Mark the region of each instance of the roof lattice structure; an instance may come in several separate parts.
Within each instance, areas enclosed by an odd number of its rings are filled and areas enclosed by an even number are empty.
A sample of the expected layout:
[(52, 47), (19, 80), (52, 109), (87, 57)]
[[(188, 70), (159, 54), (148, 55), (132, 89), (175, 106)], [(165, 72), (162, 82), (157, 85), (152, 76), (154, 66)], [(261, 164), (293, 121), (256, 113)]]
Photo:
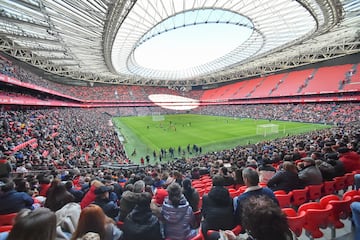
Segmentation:
[[(205, 85), (230, 81), (288, 69), (360, 52), (360, 1), (352, 0), (239, 0), (235, 1), (223, 0), (51, 0), (0, 0), (0, 50), (16, 58), (53, 74), (66, 77), (75, 82), (80, 80), (94, 82), (151, 86), (188, 86)], [(233, 49), (221, 56), (204, 63), (182, 69), (154, 69), (143, 66), (136, 59), (136, 52), (141, 46), (163, 34), (196, 25), (216, 25), (228, 25), (248, 29), (250, 34)]]

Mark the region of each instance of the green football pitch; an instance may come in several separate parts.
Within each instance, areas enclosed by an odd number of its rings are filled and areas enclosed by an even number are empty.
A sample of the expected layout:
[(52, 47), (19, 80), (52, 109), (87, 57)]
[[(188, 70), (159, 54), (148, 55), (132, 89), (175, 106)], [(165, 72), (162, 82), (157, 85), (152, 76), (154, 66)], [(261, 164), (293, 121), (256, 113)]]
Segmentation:
[[(192, 148), (194, 144), (202, 148), (202, 153), (217, 151), (225, 149), (229, 149), (239, 145), (243, 145), (290, 135), (294, 135), (330, 127), (331, 126), (320, 124), (313, 124), (296, 122), (276, 121), (270, 123), (278, 125), (278, 133), (257, 135), (257, 126), (264, 124), (269, 124), (270, 120), (259, 120), (243, 118), (235, 118), (203, 115), (181, 114), (175, 115), (164, 115), (164, 120), (160, 121), (155, 121), (152, 116), (123, 117), (119, 117), (112, 119), (115, 125), (124, 139), (125, 150), (130, 159), (135, 163), (139, 163), (141, 157), (149, 155), (152, 163), (156, 161), (153, 156), (153, 151), (156, 151), (158, 157), (161, 148), (168, 150), (171, 147), (175, 149), (175, 157), (179, 157), (183, 156), (188, 157), (194, 156), (195, 152), (188, 153), (186, 149), (189, 144)], [(185, 155), (178, 153), (178, 146), (185, 150)], [(168, 153), (165, 161), (171, 160)], [(133, 153), (136, 148), (136, 154)]]

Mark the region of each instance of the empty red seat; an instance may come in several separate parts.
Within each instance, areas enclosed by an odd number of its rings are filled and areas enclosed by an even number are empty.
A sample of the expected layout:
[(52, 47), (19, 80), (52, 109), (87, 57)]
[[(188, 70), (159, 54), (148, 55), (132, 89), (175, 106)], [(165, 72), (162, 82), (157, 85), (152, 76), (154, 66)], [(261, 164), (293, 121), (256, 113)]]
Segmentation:
[(321, 198), (322, 196), (322, 194), (323, 184), (319, 184), (321, 185), (309, 185), (305, 188), (308, 188), (308, 200), (313, 201), (315, 201)]
[(208, 175), (201, 175), (200, 178), (200, 180), (209, 179), (210, 179), (212, 178)]
[(291, 206), (292, 193), (290, 191), (289, 193), (285, 194), (287, 193), (283, 194), (275, 193), (275, 197), (276, 197), (279, 203), (279, 206), (282, 208), (286, 208)]
[(305, 231), (306, 229), (306, 234), (309, 235), (314, 238), (319, 238), (323, 236), (323, 234), (320, 230), (320, 228), (326, 228), (329, 224), (329, 218), (332, 213), (333, 207), (333, 206), (329, 204), (324, 208), (320, 205), (320, 203), (315, 202), (311, 202), (309, 203), (305, 203), (300, 206), (298, 210), (299, 214), (302, 211), (306, 212), (305, 217), (306, 220), (304, 226)]
[(199, 180), (195, 179), (197, 180), (192, 180), (192, 186), (196, 185), (197, 184), (203, 184), (201, 180)]
[(234, 198), (238, 196), (243, 192), (239, 189), (239, 190), (229, 192), (231, 198)]
[(272, 193), (276, 194), (288, 194), (283, 190), (277, 190)]
[(327, 181), (323, 182), (323, 184), (322, 195), (325, 196), (331, 194), (333, 194), (335, 191), (335, 181)]
[(338, 192), (345, 189), (345, 186), (346, 176), (341, 176), (333, 178), (335, 182), (334, 187), (336, 192)]
[(295, 189), (291, 191), (292, 195), (292, 203), (291, 201), (292, 206), (298, 207), (299, 206), (302, 204), (306, 203), (308, 201), (307, 199), (307, 195), (308, 189), (306, 188), (302, 189)]
[(201, 183), (205, 184), (210, 182), (211, 183), (212, 183), (212, 179), (208, 178), (209, 179), (203, 179), (202, 178)]
[(353, 173), (346, 173), (345, 176), (346, 177), (345, 182), (345, 188), (351, 187), (352, 190), (355, 184), (355, 182), (354, 175), (355, 177), (355, 172), (351, 172)]
[(205, 193), (205, 189), (204, 188), (202, 189), (197, 189), (198, 192), (200, 197), (202, 197)]
[(330, 217), (334, 227), (336, 228), (340, 228), (344, 227), (344, 224), (339, 220), (342, 219), (346, 219), (350, 214), (350, 203), (351, 199), (349, 198), (342, 200), (336, 195), (328, 195), (320, 199), (320, 204), (323, 208), (327, 206), (326, 205), (330, 204), (334, 207), (332, 213)]
[(348, 191), (343, 194), (343, 198), (344, 200), (348, 198), (350, 199), (350, 204), (355, 201), (359, 201), (360, 203), (360, 192), (357, 190), (351, 190), (349, 191)]
[(206, 187), (205, 186), (205, 184), (201, 183), (195, 183), (197, 184), (192, 184), (193, 187), (199, 189)]
[(282, 211), (286, 214), (289, 226), (289, 227), (296, 236), (299, 237), (301, 236), (302, 232), (305, 222), (305, 216), (306, 212), (304, 211), (302, 211), (298, 213), (292, 208), (283, 208)]

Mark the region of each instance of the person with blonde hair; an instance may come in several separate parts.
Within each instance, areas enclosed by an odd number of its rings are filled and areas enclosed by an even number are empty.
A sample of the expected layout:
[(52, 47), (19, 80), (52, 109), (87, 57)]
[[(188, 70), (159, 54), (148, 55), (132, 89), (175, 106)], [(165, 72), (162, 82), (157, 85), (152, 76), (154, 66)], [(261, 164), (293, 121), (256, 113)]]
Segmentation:
[(117, 227), (112, 219), (106, 216), (101, 207), (94, 204), (90, 204), (90, 205), (84, 208), (81, 212), (77, 227), (75, 231), (72, 236), (71, 240), (76, 240), (83, 237), (87, 233), (91, 232), (99, 234), (101, 240), (122, 240), (123, 232), (119, 229)]

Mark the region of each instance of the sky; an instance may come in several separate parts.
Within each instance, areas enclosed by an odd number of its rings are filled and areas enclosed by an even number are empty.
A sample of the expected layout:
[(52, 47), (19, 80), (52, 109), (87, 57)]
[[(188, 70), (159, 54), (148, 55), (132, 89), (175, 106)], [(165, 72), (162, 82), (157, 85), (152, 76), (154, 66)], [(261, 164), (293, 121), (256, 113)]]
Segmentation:
[(231, 51), (248, 39), (253, 30), (239, 25), (220, 23), (207, 23), (187, 26), (174, 29), (155, 36), (146, 41), (135, 50), (134, 54), (136, 62), (143, 67), (160, 70), (177, 70), (184, 69), (206, 63), (222, 56)]

